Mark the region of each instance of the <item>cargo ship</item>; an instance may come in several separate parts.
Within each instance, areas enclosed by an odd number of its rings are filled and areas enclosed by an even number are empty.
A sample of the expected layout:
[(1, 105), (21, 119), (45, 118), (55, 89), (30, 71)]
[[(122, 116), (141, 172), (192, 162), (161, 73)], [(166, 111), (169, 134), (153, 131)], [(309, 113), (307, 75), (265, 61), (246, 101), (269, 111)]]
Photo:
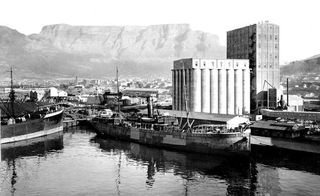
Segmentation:
[[(16, 142), (30, 139), (48, 135), (59, 132), (63, 131), (63, 126), (62, 122), (63, 116), (63, 110), (56, 109), (48, 111), (44, 110), (26, 114), (26, 116), (19, 117), (6, 119), (4, 118), (1, 119), (1, 144)], [(29, 115), (31, 117), (25, 117)]]
[[(130, 141), (154, 147), (167, 148), (176, 150), (210, 154), (231, 154), (248, 155), (250, 151), (250, 142), (245, 132), (246, 126), (229, 126), (226, 124), (213, 124), (205, 123), (192, 126), (195, 121), (189, 122), (189, 111), (186, 98), (186, 118), (185, 123), (181, 116), (180, 120), (175, 116), (168, 114), (162, 113), (158, 111), (156, 115), (154, 115), (154, 107), (151, 93), (142, 96), (147, 99), (147, 114), (137, 113), (130, 115), (119, 112), (121, 111), (119, 102), (121, 94), (119, 90), (118, 79), (118, 69), (116, 69), (117, 92), (118, 98), (118, 111), (110, 116), (98, 117), (94, 118), (90, 121), (92, 126), (100, 136)], [(206, 120), (202, 120), (199, 122), (206, 122)]]
[(12, 69), (11, 70), (11, 90), (9, 94), (9, 101), (5, 102), (1, 99), (0, 108), (0, 138), (1, 144), (3, 144), (26, 140), (39, 137), (44, 136), (63, 131), (63, 125), (62, 121), (63, 117), (63, 109), (59, 109), (58, 106), (52, 104), (25, 102), (17, 102), (15, 99), (15, 91), (13, 90)]
[(229, 127), (225, 124), (203, 124), (195, 126), (188, 122), (183, 125), (179, 122), (177, 117), (159, 113), (154, 116), (151, 107), (152, 103), (148, 102), (148, 115), (136, 114), (126, 116), (119, 113), (115, 113), (110, 117), (97, 117), (92, 119), (91, 123), (97, 134), (101, 136), (136, 142), (142, 144), (148, 145), (156, 147), (161, 147), (190, 152), (213, 154), (248, 154), (250, 150), (249, 140), (246, 134), (244, 133), (245, 127), (241, 126), (237, 127)]

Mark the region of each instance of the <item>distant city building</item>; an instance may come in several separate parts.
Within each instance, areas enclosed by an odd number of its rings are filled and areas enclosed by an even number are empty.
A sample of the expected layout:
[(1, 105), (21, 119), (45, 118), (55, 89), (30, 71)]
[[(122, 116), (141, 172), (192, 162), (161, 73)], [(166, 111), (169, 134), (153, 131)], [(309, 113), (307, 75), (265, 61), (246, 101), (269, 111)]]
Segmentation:
[(49, 97), (67, 97), (67, 92), (60, 90), (54, 87), (50, 87), (52, 88), (49, 88)]
[(250, 90), (251, 92), (250, 98), (251, 104), (251, 112), (256, 112), (257, 109), (263, 107), (268, 107), (266, 93), (261, 91), (268, 91), (269, 88), (274, 88), (278, 91), (277, 95), (278, 99), (283, 92), (279, 92), (280, 86), (279, 50), (279, 26), (268, 22), (263, 22), (261, 23), (255, 24), (227, 32), (227, 59), (249, 59), (251, 72), (250, 76), (251, 86)]
[[(289, 105), (287, 109), (289, 111), (295, 111), (297, 112), (304, 111), (304, 101), (302, 97), (297, 95), (289, 95)], [(287, 95), (283, 95), (283, 99), (286, 100), (287, 100)]]
[(192, 58), (188, 59), (183, 59), (174, 61), (172, 72), (173, 98), (173, 110), (184, 110), (188, 109), (189, 111), (210, 113), (240, 115), (250, 113), (250, 79), (249, 60), (235, 60), (231, 59), (223, 60), (201, 59)]

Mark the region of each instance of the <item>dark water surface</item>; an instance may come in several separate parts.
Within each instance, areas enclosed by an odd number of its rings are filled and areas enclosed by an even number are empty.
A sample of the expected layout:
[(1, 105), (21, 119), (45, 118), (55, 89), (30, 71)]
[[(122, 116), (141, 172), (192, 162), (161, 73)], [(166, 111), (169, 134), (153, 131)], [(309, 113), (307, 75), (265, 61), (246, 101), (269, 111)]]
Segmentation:
[(253, 149), (252, 157), (246, 158), (215, 156), (192, 154), (153, 148), (133, 143), (99, 138), (88, 128), (83, 127), (66, 130), (63, 134), (58, 134), (47, 137), (9, 146), (2, 145), (0, 171), (0, 195), (96, 195), (272, 195), (320, 195), (320, 157), (310, 154), (301, 154), (294, 152), (276, 152), (265, 149)]

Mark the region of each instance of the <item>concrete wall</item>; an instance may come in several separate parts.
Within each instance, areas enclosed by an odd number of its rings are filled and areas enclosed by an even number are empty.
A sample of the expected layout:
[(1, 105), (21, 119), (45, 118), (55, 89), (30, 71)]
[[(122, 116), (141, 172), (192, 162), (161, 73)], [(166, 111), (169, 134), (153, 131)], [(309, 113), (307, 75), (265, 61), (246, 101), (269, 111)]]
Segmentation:
[(231, 59), (223, 60), (199, 59), (182, 59), (180, 60), (174, 61), (174, 66), (172, 70), (173, 74), (173, 95), (174, 99), (173, 106), (174, 110), (186, 110), (185, 103), (187, 99), (188, 111), (225, 114), (234, 114), (241, 115), (250, 113), (250, 79), (249, 60), (235, 60)]
[[(252, 69), (252, 73), (250, 77), (251, 89), (250, 88), (251, 94), (250, 98), (252, 103), (251, 107), (251, 111), (253, 111), (260, 107), (264, 107), (262, 104), (263, 100), (259, 100), (259, 96), (256, 96), (262, 91), (272, 87), (265, 83), (266, 80), (269, 83), (280, 92), (280, 78), (279, 55), (279, 26), (268, 22), (260, 23), (244, 27), (227, 32), (227, 58), (238, 59), (249, 59), (250, 63), (250, 68)], [(278, 93), (279, 95), (282, 93)]]

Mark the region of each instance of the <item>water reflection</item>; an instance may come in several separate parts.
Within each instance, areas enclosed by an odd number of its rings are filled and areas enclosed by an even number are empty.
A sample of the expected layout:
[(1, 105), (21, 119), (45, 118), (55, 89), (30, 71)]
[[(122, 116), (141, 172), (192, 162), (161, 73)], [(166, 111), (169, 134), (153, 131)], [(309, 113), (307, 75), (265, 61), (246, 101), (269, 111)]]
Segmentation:
[(2, 145), (0, 168), (0, 195), (131, 195), (314, 195), (320, 191), (320, 159), (318, 155), (286, 151), (277, 151), (264, 148), (253, 147), (251, 156), (246, 158), (218, 156), (172, 151), (133, 143), (101, 138), (97, 137), (90, 129), (81, 127), (67, 130), (63, 134), (52, 135), (48, 137), (7, 145)]
[(320, 156), (317, 154), (294, 151), (260, 146), (252, 146), (251, 150), (251, 159), (252, 165), (255, 165), (256, 177), (256, 195), (263, 195), (267, 194), (271, 195), (315, 195), (320, 189), (319, 185), (317, 184), (320, 179)]
[[(227, 193), (232, 195), (236, 194), (249, 195), (255, 192), (253, 184), (251, 181), (252, 178), (251, 173), (252, 166), (248, 157), (229, 157), (180, 152), (166, 150), (133, 143), (109, 139), (104, 139), (97, 137), (91, 139), (91, 143), (98, 143), (100, 148), (107, 152), (117, 153), (122, 154), (123, 151), (126, 157), (142, 164), (147, 165), (146, 177), (145, 182), (147, 187), (151, 188), (156, 181), (155, 176), (157, 172), (161, 173), (165, 173), (172, 171), (175, 175), (179, 176), (185, 180), (184, 189), (185, 187), (185, 194), (188, 194), (188, 185), (200, 180), (206, 177), (219, 179), (222, 180), (226, 180), (228, 185), (227, 189)], [(119, 164), (121, 164), (121, 155), (119, 160)]]
[[(16, 190), (15, 185), (19, 177), (17, 170), (17, 161), (22, 157), (32, 157), (30, 156), (42, 157), (46, 156), (46, 153), (53, 151), (57, 151), (63, 149), (63, 133), (59, 132), (48, 136), (36, 138), (28, 140), (5, 144), (1, 144), (1, 161), (5, 162), (7, 166), (7, 172), (13, 171), (12, 172), (10, 181), (11, 187), (10, 191), (13, 196)], [(37, 163), (40, 164), (40, 162)]]
[(320, 155), (318, 154), (302, 152), (282, 149), (276, 149), (268, 147), (258, 146), (253, 146), (251, 153), (252, 158), (255, 162), (279, 168), (279, 167), (294, 170), (309, 172), (315, 174), (320, 175)]
[(59, 133), (52, 134), (47, 136), (18, 142), (13, 143), (3, 144), (1, 146), (1, 160), (9, 162), (14, 160), (18, 158), (19, 157), (36, 156), (40, 157), (45, 156), (47, 152), (53, 151), (57, 151), (63, 149), (63, 132), (59, 132)]

